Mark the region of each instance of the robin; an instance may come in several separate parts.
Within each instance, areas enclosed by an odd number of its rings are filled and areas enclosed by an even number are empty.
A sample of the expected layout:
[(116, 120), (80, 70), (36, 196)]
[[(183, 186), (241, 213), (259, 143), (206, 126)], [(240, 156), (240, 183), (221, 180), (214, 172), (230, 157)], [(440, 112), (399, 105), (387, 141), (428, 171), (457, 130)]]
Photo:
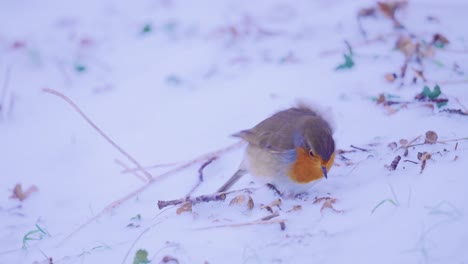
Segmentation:
[(217, 192), (225, 192), (238, 180), (247, 173), (256, 176), (264, 177), (269, 183), (273, 183), (276, 190), (285, 188), (293, 192), (313, 182), (323, 178), (327, 178), (327, 174), (334, 162), (335, 150), (335, 145), (330, 125), (322, 116), (305, 105), (300, 105), (279, 112), (264, 120), (251, 129), (241, 131), (233, 135), (241, 138), (248, 143), (243, 160), (238, 170)]

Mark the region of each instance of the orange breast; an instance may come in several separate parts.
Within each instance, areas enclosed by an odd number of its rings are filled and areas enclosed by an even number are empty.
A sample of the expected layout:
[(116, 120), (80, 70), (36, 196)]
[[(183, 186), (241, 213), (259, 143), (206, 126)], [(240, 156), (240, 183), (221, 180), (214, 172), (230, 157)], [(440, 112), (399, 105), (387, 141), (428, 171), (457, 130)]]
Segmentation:
[(328, 172), (333, 164), (335, 153), (331, 157), (329, 161), (323, 161), (321, 157), (317, 155), (313, 157), (309, 155), (308, 151), (302, 148), (296, 148), (297, 159), (292, 166), (288, 174), (290, 179), (298, 183), (303, 183), (303, 184), (320, 179), (324, 176), (322, 170), (322, 166), (326, 167)]

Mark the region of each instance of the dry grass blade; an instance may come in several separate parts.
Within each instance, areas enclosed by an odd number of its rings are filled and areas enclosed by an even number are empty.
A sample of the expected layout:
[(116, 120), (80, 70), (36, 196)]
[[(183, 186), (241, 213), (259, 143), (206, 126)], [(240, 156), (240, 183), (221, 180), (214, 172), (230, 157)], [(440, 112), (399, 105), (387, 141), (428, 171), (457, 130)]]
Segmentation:
[[(260, 225), (279, 224), (284, 224), (286, 220), (284, 219), (273, 219), (275, 220), (270, 220), (264, 221), (260, 220), (258, 221), (248, 222), (233, 224), (228, 224), (212, 226), (200, 228), (196, 228), (195, 230), (204, 230), (221, 228), (232, 227), (239, 227), (255, 225)], [(283, 226), (280, 230), (284, 230)]]
[(63, 94), (55, 90), (45, 88), (47, 89), (43, 89), (44, 92), (54, 95), (62, 99), (66, 102), (79, 114), (80, 114), (82, 118), (86, 120), (89, 125), (91, 126), (105, 139), (115, 148), (138, 168), (144, 173), (148, 180), (152, 180), (152, 175), (141, 166), (139, 162), (135, 159), (122, 148), (118, 145), (99, 128), (74, 102), (69, 98)]

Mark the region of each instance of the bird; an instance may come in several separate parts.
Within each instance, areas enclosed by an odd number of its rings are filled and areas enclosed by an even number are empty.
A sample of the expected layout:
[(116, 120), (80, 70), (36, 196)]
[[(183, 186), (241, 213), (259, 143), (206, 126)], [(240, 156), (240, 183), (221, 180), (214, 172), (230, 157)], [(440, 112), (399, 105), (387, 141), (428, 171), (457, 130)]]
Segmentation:
[(217, 192), (226, 192), (244, 175), (248, 173), (263, 179), (281, 195), (280, 189), (294, 194), (297, 190), (303, 190), (315, 182), (323, 178), (327, 178), (334, 161), (335, 153), (335, 142), (333, 138), (333, 131), (328, 121), (323, 118), (319, 113), (306, 104), (297, 104), (299, 105), (276, 113), (262, 121), (252, 128), (238, 132), (232, 135), (246, 141), (247, 145), (243, 159), (238, 169), (234, 174), (223, 186), (219, 188)]

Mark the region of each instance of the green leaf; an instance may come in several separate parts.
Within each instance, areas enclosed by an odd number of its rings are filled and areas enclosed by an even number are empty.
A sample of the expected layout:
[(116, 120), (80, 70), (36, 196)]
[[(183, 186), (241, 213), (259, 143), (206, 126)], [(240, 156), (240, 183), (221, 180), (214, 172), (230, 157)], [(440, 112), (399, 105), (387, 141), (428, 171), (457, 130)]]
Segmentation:
[(81, 64), (76, 64), (75, 67), (75, 71), (80, 72), (85, 72), (86, 70), (86, 66), (85, 66)]
[(141, 32), (143, 34), (150, 33), (152, 30), (152, 26), (149, 24), (145, 24)]
[(344, 54), (343, 54), (345, 61), (345, 62), (337, 66), (335, 70), (350, 69), (354, 66), (354, 62), (352, 58), (352, 55)]
[(428, 86), (424, 86), (422, 93), (425, 96), (430, 99), (435, 99), (441, 94), (441, 90), (439, 85), (436, 85), (433, 90), (432, 92)]
[(146, 250), (140, 249), (135, 253), (135, 255), (134, 259), (133, 264), (146, 264), (151, 262), (148, 259), (148, 252)]
[(440, 108), (447, 105), (448, 101), (445, 101), (437, 103), (437, 107)]

